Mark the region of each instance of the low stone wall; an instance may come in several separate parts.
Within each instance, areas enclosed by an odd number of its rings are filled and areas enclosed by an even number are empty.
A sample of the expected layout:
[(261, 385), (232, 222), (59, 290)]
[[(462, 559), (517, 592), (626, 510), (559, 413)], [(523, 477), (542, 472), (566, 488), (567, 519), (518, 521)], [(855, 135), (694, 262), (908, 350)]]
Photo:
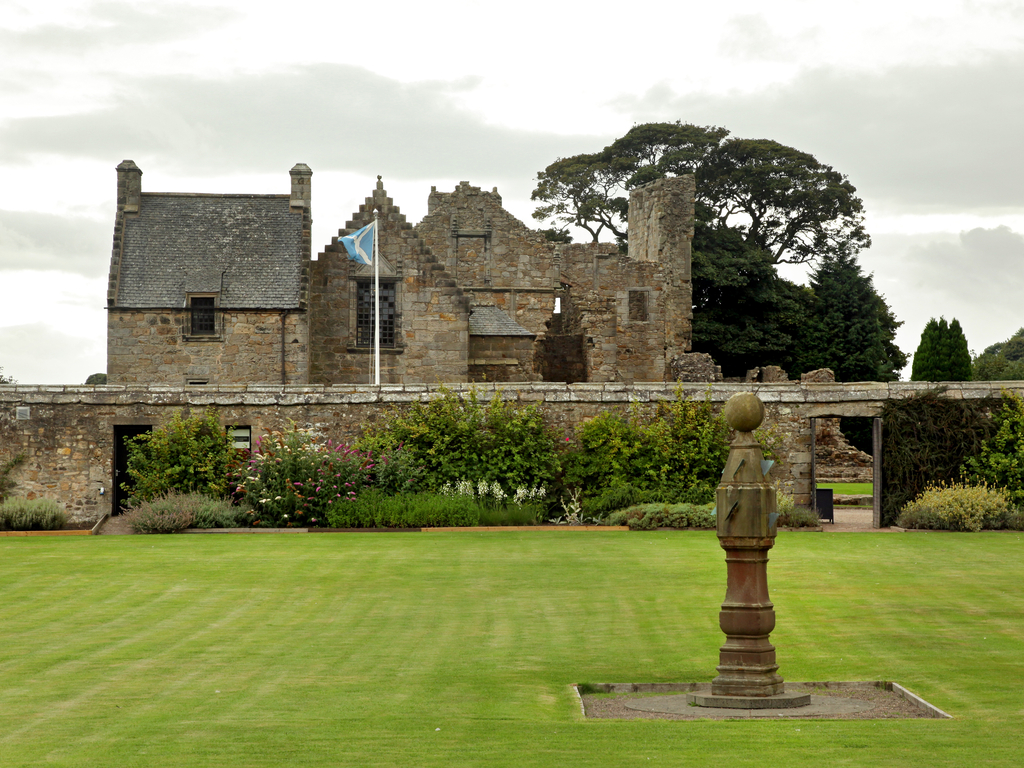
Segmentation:
[[(132, 387), (122, 386), (20, 386), (0, 385), (0, 462), (21, 451), (28, 459), (11, 475), (18, 483), (16, 494), (52, 498), (65, 504), (75, 520), (95, 520), (112, 509), (114, 427), (164, 424), (177, 409), (215, 407), (224, 425), (251, 426), (254, 437), (271, 430), (285, 428), (292, 422), (321, 430), (338, 439), (350, 439), (359, 434), (359, 425), (377, 418), (382, 409), (437, 396), (439, 385), (399, 385), (375, 387), (344, 387), (255, 385), (199, 389), (165, 386)], [(498, 392), (503, 399), (539, 405), (552, 428), (569, 437), (581, 422), (609, 409), (623, 411), (633, 403), (653, 409), (658, 401), (675, 398), (677, 390), (692, 398), (708, 398), (719, 408), (733, 393), (753, 391), (766, 403), (768, 422), (781, 431), (783, 460), (775, 475), (802, 505), (810, 502), (810, 417), (877, 416), (885, 399), (906, 397), (935, 387), (930, 383), (856, 383), (699, 384), (539, 383), (449, 385), (451, 391), (466, 392), (471, 388), (486, 399)], [(1024, 395), (1024, 382), (979, 382), (947, 384), (946, 396), (957, 399), (997, 398), (1005, 388)]]

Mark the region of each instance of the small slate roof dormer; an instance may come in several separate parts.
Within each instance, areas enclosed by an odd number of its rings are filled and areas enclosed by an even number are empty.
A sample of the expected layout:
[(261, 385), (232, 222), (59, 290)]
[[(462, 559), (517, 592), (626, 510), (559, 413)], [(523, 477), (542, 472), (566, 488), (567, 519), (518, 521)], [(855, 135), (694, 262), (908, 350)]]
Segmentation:
[(220, 308), (295, 308), (300, 306), (303, 271), (307, 257), (304, 251), (302, 210), (290, 206), (290, 195), (243, 195), (142, 193), (138, 213), (125, 217), (116, 306), (127, 308), (169, 308), (185, 306), (187, 293), (219, 293)]
[(517, 323), (504, 312), (495, 306), (472, 306), (469, 318), (469, 335), (488, 336), (534, 336), (537, 335)]

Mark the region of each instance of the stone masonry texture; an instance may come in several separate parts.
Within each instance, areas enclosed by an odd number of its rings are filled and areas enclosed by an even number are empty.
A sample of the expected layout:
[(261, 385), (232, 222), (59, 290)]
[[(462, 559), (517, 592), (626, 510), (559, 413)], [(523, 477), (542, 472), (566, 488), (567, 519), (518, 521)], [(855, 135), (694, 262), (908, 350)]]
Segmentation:
[[(251, 426), (254, 437), (291, 425), (315, 429), (335, 439), (352, 440), (360, 433), (360, 425), (374, 420), (386, 409), (436, 396), (440, 386), (419, 384), (380, 386), (289, 386), (255, 384), (191, 389), (175, 386), (0, 386), (0, 462), (21, 451), (28, 459), (12, 473), (18, 496), (51, 498), (65, 505), (74, 520), (94, 520), (111, 511), (114, 429), (124, 425), (163, 425), (177, 410), (214, 408), (223, 426)], [(495, 396), (540, 407), (549, 426), (569, 437), (582, 422), (605, 411), (623, 412), (632, 405), (653, 409), (658, 401), (676, 398), (677, 390), (689, 398), (708, 398), (718, 409), (736, 392), (755, 392), (767, 406), (766, 424), (780, 431), (782, 460), (774, 475), (800, 504), (809, 504), (810, 458), (810, 417), (878, 416), (885, 400), (905, 397), (933, 388), (933, 383), (871, 383), (793, 382), (758, 384), (586, 383), (568, 384), (539, 382), (507, 384), (451, 384), (448, 389), (465, 394), (472, 388), (484, 399)], [(998, 398), (1004, 388), (1024, 395), (1024, 382), (948, 382), (944, 396), (955, 399)]]
[[(117, 167), (117, 206), (108, 290), (108, 383), (226, 386), (249, 383), (301, 385), (365, 384), (371, 380), (371, 350), (358, 340), (358, 291), (372, 279), (370, 267), (351, 260), (340, 239), (377, 219), (379, 227), (380, 278), (394, 295), (394, 340), (381, 351), (381, 382), (393, 384), (560, 380), (596, 382), (666, 382), (675, 379), (671, 362), (691, 349), (690, 244), (693, 236), (694, 176), (659, 180), (630, 192), (630, 246), (624, 255), (613, 244), (554, 244), (504, 210), (500, 194), (461, 181), (452, 192), (430, 191), (427, 216), (414, 227), (388, 195), (382, 180), (316, 259), (310, 258), (311, 170), (301, 163), (291, 169), (291, 194), (269, 195), (170, 194), (142, 192), (142, 171), (128, 159)], [(190, 334), (191, 300), (215, 300), (216, 333)]]

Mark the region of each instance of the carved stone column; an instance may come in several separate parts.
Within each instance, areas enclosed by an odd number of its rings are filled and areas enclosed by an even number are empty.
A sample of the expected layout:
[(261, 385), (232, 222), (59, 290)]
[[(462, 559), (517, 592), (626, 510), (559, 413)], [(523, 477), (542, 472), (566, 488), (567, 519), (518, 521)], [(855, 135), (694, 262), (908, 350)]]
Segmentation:
[(775, 613), (769, 597), (767, 579), (768, 552), (773, 546), (776, 534), (776, 491), (764, 476), (772, 464), (763, 460), (761, 447), (752, 433), (764, 419), (764, 406), (754, 394), (744, 393), (732, 397), (725, 406), (725, 416), (730, 426), (737, 431), (717, 494), (717, 532), (721, 546), (726, 552), (727, 574), (727, 591), (720, 615), (720, 626), (727, 638), (720, 651), (719, 675), (712, 681), (712, 694), (719, 696), (766, 697), (784, 693), (784, 682), (777, 672), (775, 649), (768, 638), (775, 625)]

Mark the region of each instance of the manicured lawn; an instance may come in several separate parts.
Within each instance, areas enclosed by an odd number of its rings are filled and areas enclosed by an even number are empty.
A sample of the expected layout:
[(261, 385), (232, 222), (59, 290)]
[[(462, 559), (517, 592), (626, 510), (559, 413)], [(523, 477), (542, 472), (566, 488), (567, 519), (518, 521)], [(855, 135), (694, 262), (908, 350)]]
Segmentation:
[(854, 495), (870, 495), (873, 491), (873, 483), (817, 483), (817, 487), (822, 489), (829, 488), (833, 489), (835, 494)]
[(0, 538), (0, 763), (6, 768), (25, 766), (217, 766), (691, 766), (1019, 766), (1024, 752), (1024, 542), (1020, 533), (821, 534), (782, 533), (772, 554), (769, 579), (778, 617), (775, 642), (783, 676), (791, 680), (896, 680), (957, 718), (951, 721), (583, 721), (568, 686), (571, 682), (706, 681), (713, 676), (720, 643), (717, 614), (724, 592), (724, 557), (712, 532), (588, 533), (500, 533)]

